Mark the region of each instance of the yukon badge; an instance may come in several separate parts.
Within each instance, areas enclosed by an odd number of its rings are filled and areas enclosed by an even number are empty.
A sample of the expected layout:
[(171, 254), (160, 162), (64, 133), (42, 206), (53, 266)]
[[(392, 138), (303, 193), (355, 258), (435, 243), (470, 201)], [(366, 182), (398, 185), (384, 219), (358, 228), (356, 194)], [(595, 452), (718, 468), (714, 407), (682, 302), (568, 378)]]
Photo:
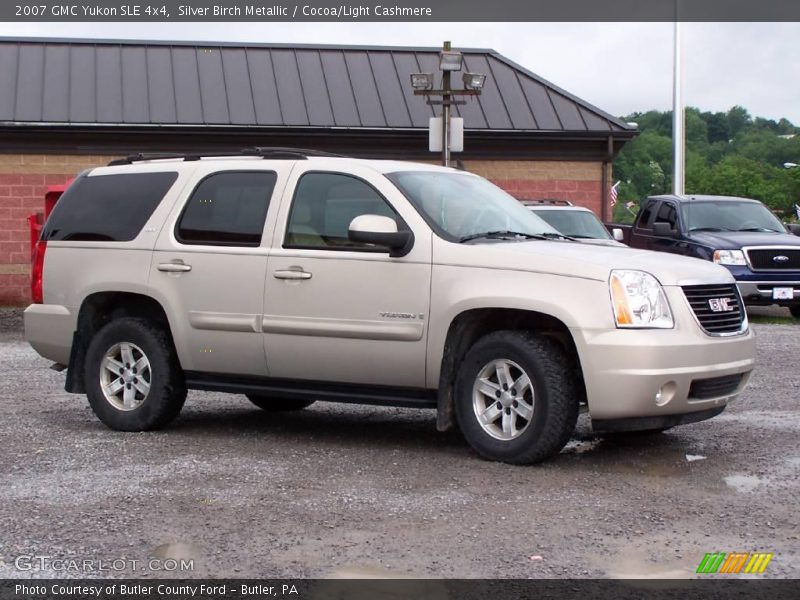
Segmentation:
[(421, 314), (399, 312), (379, 312), (380, 316), (384, 318), (412, 319), (416, 319), (423, 320), (425, 315), (420, 313)]
[(710, 306), (711, 311), (716, 313), (723, 312), (730, 312), (736, 309), (735, 307), (730, 305), (730, 298), (713, 298), (708, 300), (709, 308)]

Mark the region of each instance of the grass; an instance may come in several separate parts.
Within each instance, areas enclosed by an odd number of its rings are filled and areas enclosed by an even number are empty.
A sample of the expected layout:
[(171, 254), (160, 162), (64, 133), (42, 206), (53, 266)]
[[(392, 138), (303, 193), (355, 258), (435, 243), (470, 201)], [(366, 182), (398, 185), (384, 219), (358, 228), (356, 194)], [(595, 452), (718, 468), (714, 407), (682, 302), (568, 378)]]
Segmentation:
[(748, 318), (751, 323), (762, 324), (770, 324), (793, 325), (800, 325), (800, 320), (790, 317), (759, 315), (750, 315)]

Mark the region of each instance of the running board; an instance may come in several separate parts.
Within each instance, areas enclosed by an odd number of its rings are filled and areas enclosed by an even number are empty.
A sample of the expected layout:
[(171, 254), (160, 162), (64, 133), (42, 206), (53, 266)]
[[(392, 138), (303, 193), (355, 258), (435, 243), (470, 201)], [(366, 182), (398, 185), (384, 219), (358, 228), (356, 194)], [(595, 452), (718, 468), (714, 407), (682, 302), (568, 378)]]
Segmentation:
[(357, 384), (352, 384), (231, 375), (185, 371), (186, 386), (190, 389), (231, 393), (260, 395), (282, 399), (297, 399), (398, 407), (423, 408), (437, 408), (437, 390)]

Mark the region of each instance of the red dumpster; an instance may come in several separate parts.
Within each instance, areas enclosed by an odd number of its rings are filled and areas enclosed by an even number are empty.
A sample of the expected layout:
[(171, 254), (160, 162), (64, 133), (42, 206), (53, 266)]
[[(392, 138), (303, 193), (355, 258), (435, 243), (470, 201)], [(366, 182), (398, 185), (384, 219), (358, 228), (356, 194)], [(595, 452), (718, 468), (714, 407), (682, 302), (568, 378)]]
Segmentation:
[(66, 189), (72, 182), (70, 179), (66, 184), (58, 185), (48, 186), (45, 196), (45, 200), (44, 213), (38, 211), (28, 217), (30, 231), (31, 258), (34, 256), (34, 251), (44, 223), (49, 216), (57, 202)]
[(30, 241), (31, 257), (33, 257), (36, 244), (40, 236), (44, 220), (44, 216), (42, 212), (37, 212), (28, 216), (28, 220), (30, 231)]

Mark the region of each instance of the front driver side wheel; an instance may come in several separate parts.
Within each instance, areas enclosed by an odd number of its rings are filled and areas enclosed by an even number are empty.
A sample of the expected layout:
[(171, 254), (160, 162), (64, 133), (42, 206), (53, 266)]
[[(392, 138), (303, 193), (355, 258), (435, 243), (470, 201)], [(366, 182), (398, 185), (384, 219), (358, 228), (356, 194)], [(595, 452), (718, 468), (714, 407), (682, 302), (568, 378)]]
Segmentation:
[(578, 414), (578, 394), (571, 367), (573, 362), (559, 343), (549, 338), (527, 331), (508, 330), (492, 333), (480, 339), (468, 352), (458, 372), (455, 393), (455, 408), (459, 426), (468, 443), (484, 458), (515, 464), (536, 463), (559, 453), (574, 431)]

